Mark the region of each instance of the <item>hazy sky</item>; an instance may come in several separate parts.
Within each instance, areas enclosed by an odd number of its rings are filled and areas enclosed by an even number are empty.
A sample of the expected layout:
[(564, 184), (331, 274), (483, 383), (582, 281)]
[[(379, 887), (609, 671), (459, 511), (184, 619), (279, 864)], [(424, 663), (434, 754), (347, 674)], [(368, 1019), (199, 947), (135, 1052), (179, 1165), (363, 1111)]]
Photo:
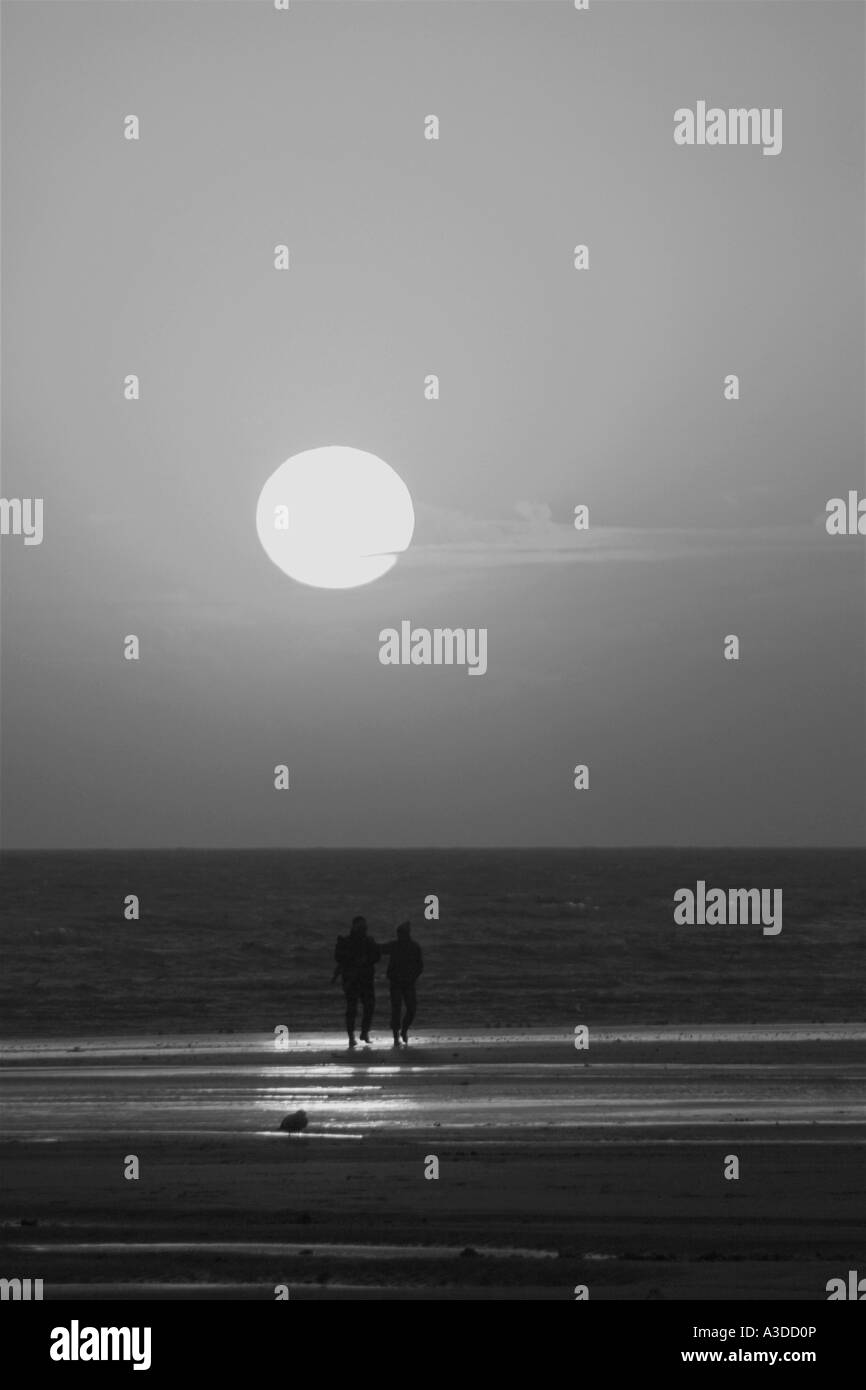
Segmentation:
[[(3, 3), (3, 495), (45, 498), (44, 544), (2, 540), (2, 828), (4, 846), (321, 845), (863, 844), (866, 833), (866, 593), (863, 539), (830, 539), (822, 526), (827, 498), (864, 486), (864, 7), (844, 3), (598, 3), (579, 14), (567, 0), (295, 1), (286, 15), (265, 0)], [(290, 454), (336, 442), (375, 452), (409, 485), (418, 516), (414, 547), (389, 575), (364, 590), (325, 593), (294, 584), (265, 557), (254, 524), (262, 482)], [(407, 618), (417, 626), (487, 627), (489, 672), (380, 666), (378, 632)], [(697, 103), (783, 108), (783, 149), (676, 147), (673, 112)], [(580, 537), (569, 523), (576, 503), (590, 506), (591, 531)], [(273, 791), (274, 764), (290, 765), (291, 791)], [(141, 637), (141, 661), (122, 660), (125, 634)], [(575, 763), (590, 765), (590, 791), (572, 790)], [(723, 401), (723, 377), (740, 374), (741, 400)], [(142, 400), (123, 400), (123, 378), (140, 374)], [(291, 271), (273, 270), (273, 247), (290, 245)], [(740, 635), (741, 661), (722, 660), (727, 633)], [(575, 243), (589, 244), (590, 271), (572, 268)], [(441, 400), (424, 400), (425, 374), (440, 375)], [(122, 139), (127, 113), (141, 119), (140, 142)], [(424, 140), (424, 116), (440, 119), (440, 141)]]

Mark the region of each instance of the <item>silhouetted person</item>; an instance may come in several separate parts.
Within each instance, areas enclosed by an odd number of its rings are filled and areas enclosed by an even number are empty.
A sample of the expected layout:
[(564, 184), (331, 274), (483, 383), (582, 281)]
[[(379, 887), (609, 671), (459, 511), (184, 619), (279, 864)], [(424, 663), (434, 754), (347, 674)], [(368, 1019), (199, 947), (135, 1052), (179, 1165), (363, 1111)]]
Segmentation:
[(350, 1047), (356, 1047), (355, 1023), (358, 1001), (362, 1009), (360, 1038), (363, 1042), (370, 1043), (369, 1031), (372, 1021), (375, 1003), (374, 976), (375, 963), (380, 959), (380, 950), (375, 941), (367, 936), (367, 925), (365, 919), (359, 916), (354, 918), (348, 936), (338, 936), (335, 951), (336, 966), (332, 982), (341, 976), (346, 1002), (345, 1022)]
[(399, 1045), (399, 1037), (408, 1044), (408, 1031), (414, 1020), (417, 1008), (416, 991), (416, 982), (423, 970), (423, 960), (420, 946), (411, 938), (410, 923), (406, 921), (397, 927), (397, 939), (382, 946), (381, 951), (389, 956), (388, 975), (391, 1005), (391, 1026), (395, 1048)]

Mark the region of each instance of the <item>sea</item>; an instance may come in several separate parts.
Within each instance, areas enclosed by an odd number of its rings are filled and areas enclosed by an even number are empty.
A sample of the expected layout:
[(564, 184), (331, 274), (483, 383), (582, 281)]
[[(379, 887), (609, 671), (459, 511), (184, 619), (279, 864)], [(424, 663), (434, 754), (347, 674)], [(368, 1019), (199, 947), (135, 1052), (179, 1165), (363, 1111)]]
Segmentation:
[[(407, 918), (424, 954), (417, 1027), (573, 1029), (576, 1024), (809, 1023), (862, 1021), (866, 972), (866, 850), (336, 850), (271, 851), (6, 852), (0, 858), (0, 1033), (4, 1038), (235, 1032), (340, 1028), (343, 996), (331, 980), (335, 939), (358, 913), (366, 917), (373, 938), (387, 941)], [(782, 931), (770, 937), (758, 925), (684, 926), (675, 924), (673, 893), (702, 881), (710, 887), (782, 889)], [(377, 1026), (386, 1028), (386, 988), (381, 967)], [(138, 898), (138, 919), (127, 917), (130, 894)]]

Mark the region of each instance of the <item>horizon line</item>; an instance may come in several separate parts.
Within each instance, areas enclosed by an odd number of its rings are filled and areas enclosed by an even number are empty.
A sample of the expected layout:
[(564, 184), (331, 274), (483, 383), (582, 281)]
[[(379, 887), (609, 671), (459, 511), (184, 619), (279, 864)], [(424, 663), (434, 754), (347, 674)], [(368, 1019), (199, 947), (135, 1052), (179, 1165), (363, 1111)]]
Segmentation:
[(247, 846), (243, 845), (184, 846), (40, 846), (0, 847), (0, 856), (14, 854), (46, 854), (199, 853), (203, 854), (222, 853), (410, 853), (425, 852), (480, 853), (523, 852), (527, 853), (632, 852), (757, 852), (822, 853), (866, 851), (866, 842), (848, 844), (722, 845), (661, 843), (657, 844), (539, 845), (511, 844), (470, 846), (427, 844), (397, 846), (384, 844), (374, 846), (338, 845)]

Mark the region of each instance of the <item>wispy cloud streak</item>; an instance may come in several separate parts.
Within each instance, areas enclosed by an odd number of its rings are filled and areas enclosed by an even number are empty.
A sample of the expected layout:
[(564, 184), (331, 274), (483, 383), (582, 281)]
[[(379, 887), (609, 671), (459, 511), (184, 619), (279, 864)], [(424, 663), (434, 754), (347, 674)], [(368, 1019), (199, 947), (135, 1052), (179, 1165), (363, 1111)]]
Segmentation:
[(795, 526), (656, 528), (624, 527), (590, 525), (587, 531), (577, 531), (572, 524), (554, 520), (548, 504), (520, 502), (515, 505), (513, 518), (480, 519), (458, 512), (419, 505), (415, 538), (400, 564), (418, 568), (432, 566), (478, 567), (616, 562), (641, 562), (714, 557), (750, 553), (817, 551), (826, 547), (827, 538), (822, 524)]

